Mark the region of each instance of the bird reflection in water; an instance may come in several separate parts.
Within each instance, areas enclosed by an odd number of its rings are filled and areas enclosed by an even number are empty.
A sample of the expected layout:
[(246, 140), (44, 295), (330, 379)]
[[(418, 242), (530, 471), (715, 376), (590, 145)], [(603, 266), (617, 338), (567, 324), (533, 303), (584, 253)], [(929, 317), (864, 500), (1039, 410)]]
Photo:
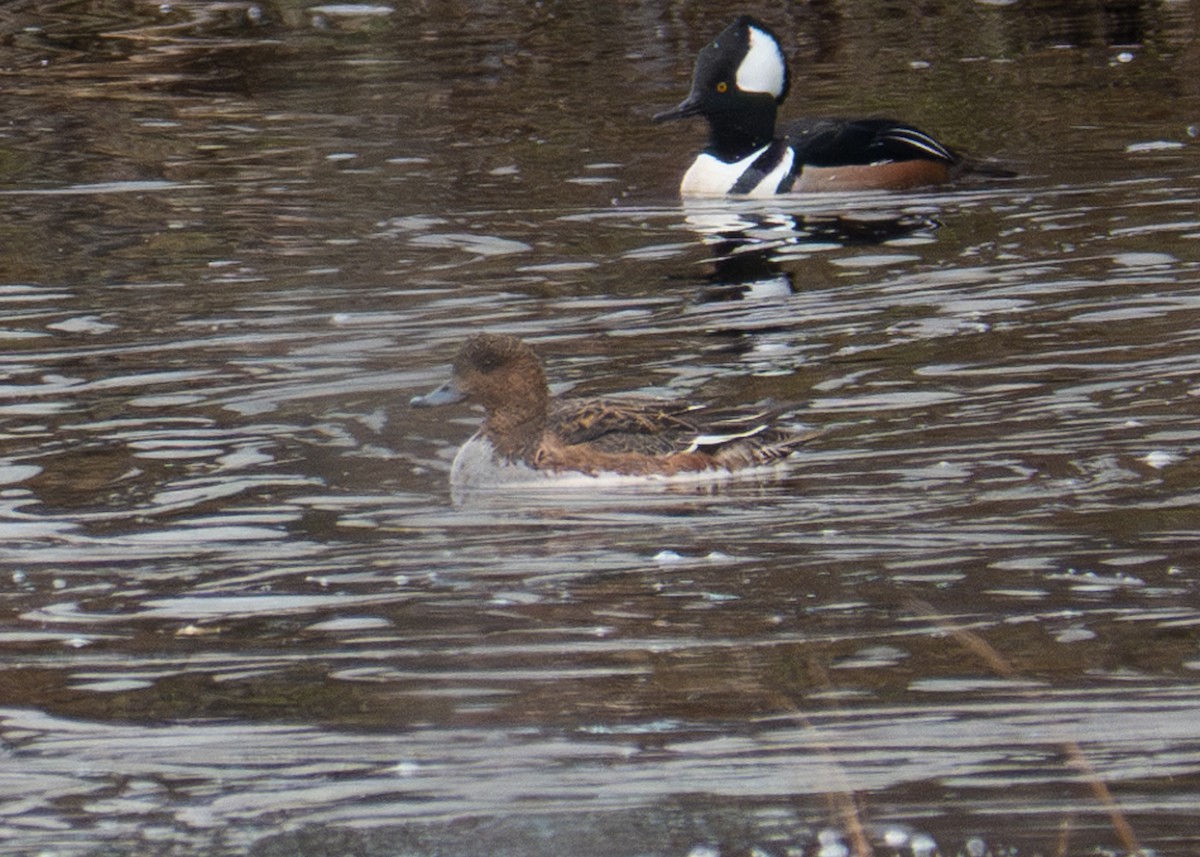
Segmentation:
[(702, 303), (783, 297), (798, 290), (794, 271), (783, 263), (838, 248), (875, 246), (902, 239), (930, 238), (940, 224), (935, 217), (927, 213), (888, 211), (826, 212), (812, 214), (772, 211), (741, 211), (711, 208), (698, 208), (688, 211), (685, 221), (712, 253), (712, 268), (708, 277), (709, 285), (701, 291), (697, 301)]

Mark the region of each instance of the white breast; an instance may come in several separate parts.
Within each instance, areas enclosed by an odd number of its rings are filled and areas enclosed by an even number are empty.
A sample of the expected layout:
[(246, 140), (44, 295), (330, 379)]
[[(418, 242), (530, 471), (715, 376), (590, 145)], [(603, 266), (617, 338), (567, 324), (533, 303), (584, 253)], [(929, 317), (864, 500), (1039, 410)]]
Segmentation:
[[(742, 175), (769, 147), (765, 146), (740, 160), (733, 162), (725, 162), (705, 152), (699, 155), (683, 177), (680, 190), (682, 196), (722, 196), (729, 193)], [(774, 196), (780, 183), (791, 169), (795, 157), (792, 148), (787, 148), (779, 163), (770, 173), (745, 195), (754, 198), (764, 198)]]
[(500, 458), (489, 440), (481, 434), (477, 434), (463, 444), (456, 455), (451, 467), (450, 480), (452, 488), (473, 488), (496, 487), (515, 483), (528, 482), (546, 478), (546, 475), (522, 463), (511, 463)]

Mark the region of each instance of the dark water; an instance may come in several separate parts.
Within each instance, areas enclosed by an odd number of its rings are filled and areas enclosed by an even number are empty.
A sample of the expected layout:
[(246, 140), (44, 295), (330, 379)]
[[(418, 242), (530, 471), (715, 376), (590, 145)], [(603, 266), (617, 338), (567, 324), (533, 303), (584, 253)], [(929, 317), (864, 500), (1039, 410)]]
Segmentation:
[[(682, 207), (673, 189), (703, 129), (648, 123), (686, 92), (693, 55), (730, 16), (688, 3), (327, 5), (225, 3), (11, 2), (0, 8), (2, 112), (0, 212), (0, 854), (734, 855), (1195, 853), (1200, 847), (1200, 156), (1200, 52), (1192, 3), (860, 3), (747, 6), (775, 24), (802, 65), (786, 112), (899, 114), (969, 151), (1015, 165), (1019, 180), (922, 195), (885, 194)], [(767, 482), (449, 501), (448, 460), (479, 419), (472, 410), (411, 412), (404, 403), (443, 378), (457, 342), (480, 328), (520, 333), (538, 345), (559, 388), (806, 403), (800, 418), (824, 431), (792, 471)]]

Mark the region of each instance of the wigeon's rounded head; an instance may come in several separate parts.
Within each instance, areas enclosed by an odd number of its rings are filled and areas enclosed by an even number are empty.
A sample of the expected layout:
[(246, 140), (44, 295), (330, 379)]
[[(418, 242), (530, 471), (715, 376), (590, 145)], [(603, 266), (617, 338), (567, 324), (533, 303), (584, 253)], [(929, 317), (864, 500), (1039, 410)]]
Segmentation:
[(517, 337), (505, 334), (480, 333), (473, 336), (465, 342), (454, 360), (455, 385), (466, 395), (482, 403), (486, 409), (525, 409), (535, 403), (543, 407), (548, 394), (542, 363), (532, 348)]
[(484, 373), (491, 373), (515, 361), (537, 359), (532, 349), (517, 337), (505, 334), (480, 333), (470, 337), (457, 354), (454, 363), (454, 369), (457, 374), (472, 371)]

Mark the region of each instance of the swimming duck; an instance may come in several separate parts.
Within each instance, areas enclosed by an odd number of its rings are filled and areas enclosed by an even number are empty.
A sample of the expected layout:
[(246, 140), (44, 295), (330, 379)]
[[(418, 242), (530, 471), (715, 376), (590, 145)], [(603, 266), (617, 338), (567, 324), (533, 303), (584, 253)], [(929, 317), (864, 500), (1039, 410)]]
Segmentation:
[(656, 123), (702, 115), (710, 126), (709, 142), (684, 175), (680, 188), (683, 196), (741, 195), (763, 197), (789, 192), (905, 189), (947, 183), (963, 164), (962, 157), (919, 128), (889, 119), (806, 119), (795, 122), (776, 135), (776, 112), (788, 93), (790, 82), (788, 65), (778, 39), (768, 26), (748, 15), (742, 15), (698, 54), (690, 95), (676, 107), (653, 117)]
[(630, 398), (555, 398), (550, 395), (542, 363), (530, 346), (514, 336), (484, 333), (470, 337), (454, 359), (452, 379), (431, 392), (411, 399), (414, 406), (444, 405), (468, 399), (482, 405), (486, 414), (481, 429), (458, 451), (451, 468), (451, 486), (478, 486), (570, 475), (581, 476), (676, 477), (716, 475), (782, 462), (815, 433), (775, 427), (768, 409), (745, 411), (715, 409), (685, 402)]

